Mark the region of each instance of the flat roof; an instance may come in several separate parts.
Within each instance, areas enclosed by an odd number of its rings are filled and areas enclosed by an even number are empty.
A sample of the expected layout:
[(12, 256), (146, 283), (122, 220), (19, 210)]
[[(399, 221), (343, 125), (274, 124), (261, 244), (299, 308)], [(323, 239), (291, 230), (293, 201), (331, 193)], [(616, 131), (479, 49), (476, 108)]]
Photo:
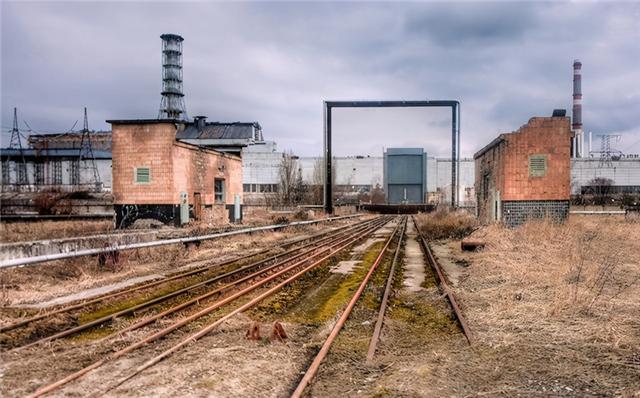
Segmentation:
[(187, 121), (175, 119), (113, 119), (111, 120), (106, 120), (107, 123), (114, 124), (149, 124), (170, 123), (174, 124), (179, 123), (188, 123)]

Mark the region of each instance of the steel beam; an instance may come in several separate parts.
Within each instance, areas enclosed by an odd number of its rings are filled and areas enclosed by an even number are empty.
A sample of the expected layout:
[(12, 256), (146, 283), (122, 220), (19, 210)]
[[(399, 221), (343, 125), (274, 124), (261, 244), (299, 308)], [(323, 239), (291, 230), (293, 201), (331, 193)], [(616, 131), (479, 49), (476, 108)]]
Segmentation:
[(458, 205), (459, 175), (459, 163), (460, 159), (459, 155), (460, 139), (460, 102), (456, 100), (438, 100), (380, 101), (372, 100), (374, 101), (324, 101), (324, 201), (323, 205), (325, 210), (328, 214), (333, 214), (332, 175), (332, 129), (331, 108), (378, 108), (401, 107), (450, 107), (452, 111), (452, 149), (451, 204), (455, 209)]

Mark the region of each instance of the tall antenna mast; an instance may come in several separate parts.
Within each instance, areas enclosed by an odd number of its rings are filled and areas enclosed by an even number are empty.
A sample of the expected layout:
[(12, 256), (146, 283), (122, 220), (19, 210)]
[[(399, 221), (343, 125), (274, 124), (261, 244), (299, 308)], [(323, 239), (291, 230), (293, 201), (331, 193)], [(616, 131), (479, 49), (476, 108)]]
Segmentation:
[(17, 185), (29, 185), (26, 162), (23, 149), (21, 139), (21, 135), (18, 126), (17, 112), (17, 108), (14, 108), (13, 126), (11, 132), (11, 139), (9, 149), (19, 150), (18, 151), (20, 158), (20, 162), (15, 162), (17, 173)]
[[(612, 160), (611, 138), (615, 138), (616, 142), (620, 140), (621, 136), (620, 134), (600, 134), (601, 139), (600, 158), (600, 162), (599, 167), (613, 167)], [(614, 152), (619, 153), (619, 150)]]
[(162, 40), (162, 54), (163, 70), (162, 74), (163, 81), (161, 93), (162, 97), (158, 117), (158, 119), (169, 119), (188, 120), (184, 101), (183, 86), (182, 55), (182, 43), (184, 40), (181, 36), (174, 34), (164, 34), (160, 36)]
[[(84, 106), (84, 122), (79, 151), (79, 163), (82, 164), (83, 169), (91, 169), (93, 176), (93, 182), (98, 189), (100, 184), (100, 179), (92, 148), (90, 133), (88, 126), (87, 108)], [(77, 182), (81, 182), (79, 178)], [(79, 177), (83, 174), (80, 173)]]

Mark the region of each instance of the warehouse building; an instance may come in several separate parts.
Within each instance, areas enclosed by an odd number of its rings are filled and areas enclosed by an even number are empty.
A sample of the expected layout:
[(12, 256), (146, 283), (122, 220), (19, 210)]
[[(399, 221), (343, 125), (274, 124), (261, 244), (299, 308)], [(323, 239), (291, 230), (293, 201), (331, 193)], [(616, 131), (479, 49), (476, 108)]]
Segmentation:
[(426, 198), (426, 188), (427, 184), (426, 177), (426, 152), (421, 148), (388, 148), (384, 153), (384, 187), (386, 199), (388, 204), (413, 204), (424, 203)]
[(242, 217), (238, 213), (242, 195), (242, 164), (239, 156), (221, 152), (176, 140), (178, 132), (193, 127), (192, 123), (168, 119), (152, 120), (111, 120), (113, 135), (112, 147), (113, 159), (113, 194), (117, 228), (128, 227), (138, 219), (155, 219), (167, 224), (181, 225), (192, 220), (200, 220), (212, 223), (225, 223)]
[(571, 164), (570, 159), (572, 133), (570, 127), (570, 120), (566, 117), (534, 117), (517, 131), (501, 135), (475, 154), (475, 186), (477, 202), (477, 213), (480, 220), (485, 223), (501, 221), (510, 226), (517, 226), (532, 218), (548, 217), (558, 220), (563, 220), (568, 216), (570, 195)]
[(93, 158), (80, 159), (80, 153), (82, 134), (77, 132), (61, 134), (35, 134), (28, 136), (27, 147), (21, 150), (14, 148), (4, 148), (0, 150), (0, 156), (2, 160), (2, 192), (35, 192), (50, 191), (69, 192), (82, 190), (87, 191), (109, 191), (111, 187), (111, 166), (112, 162), (111, 149), (111, 132), (97, 131), (91, 131), (88, 136), (91, 141)]

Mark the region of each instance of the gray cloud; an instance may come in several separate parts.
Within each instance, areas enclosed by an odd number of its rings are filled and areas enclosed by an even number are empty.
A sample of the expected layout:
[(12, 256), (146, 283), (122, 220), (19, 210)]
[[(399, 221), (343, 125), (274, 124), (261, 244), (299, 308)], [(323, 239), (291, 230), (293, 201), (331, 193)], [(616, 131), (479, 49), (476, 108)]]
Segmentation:
[[(160, 98), (160, 33), (169, 32), (184, 35), (184, 65), (186, 104), (190, 115), (205, 114), (212, 120), (256, 120), (262, 123), (266, 137), (303, 155), (319, 154), (322, 143), (322, 101), (326, 99), (459, 99), (462, 103), (462, 152), (469, 156), (499, 133), (516, 129), (533, 115), (548, 115), (553, 108), (571, 108), (572, 60), (579, 57), (583, 62), (584, 121), (586, 130), (622, 132), (629, 145), (640, 139), (637, 116), (640, 105), (640, 72), (636, 67), (640, 54), (640, 5), (632, 3), (188, 3), (97, 3), (23, 3), (2, 1), (1, 101), (3, 130), (10, 126), (13, 106), (18, 106), (22, 117), (37, 131), (64, 131), (82, 116), (82, 106), (89, 107), (92, 128), (108, 128), (105, 118), (155, 118)], [(432, 110), (347, 110), (336, 116), (337, 153), (379, 155), (382, 147), (406, 145), (425, 147), (431, 154), (449, 154), (449, 113)]]

